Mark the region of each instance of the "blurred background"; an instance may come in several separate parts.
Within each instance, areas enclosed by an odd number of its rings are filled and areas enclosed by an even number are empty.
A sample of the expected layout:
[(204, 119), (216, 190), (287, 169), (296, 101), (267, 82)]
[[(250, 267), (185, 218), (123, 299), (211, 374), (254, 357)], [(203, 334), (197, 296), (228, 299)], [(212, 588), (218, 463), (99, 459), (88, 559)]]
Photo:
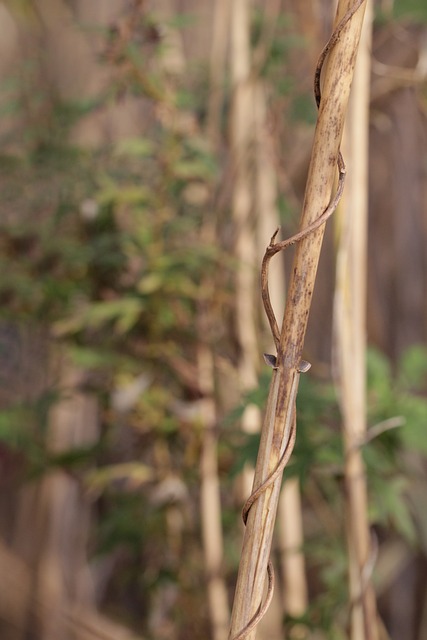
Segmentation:
[[(283, 238), (297, 231), (317, 114), (312, 89), (316, 60), (331, 32), (335, 4), (329, 0), (155, 0), (10, 0), (0, 3), (0, 565), (0, 637), (9, 640), (226, 639), (242, 539), (241, 506), (250, 489), (250, 468), (256, 460), (260, 424), (271, 374), (261, 355), (273, 350), (260, 299), (259, 274), (262, 255), (277, 225)], [(371, 434), (362, 448), (368, 483), (368, 515), (376, 549), (373, 579), (385, 639), (427, 640), (427, 6), (424, 0), (378, 0), (373, 8), (368, 107), (369, 137), (367, 269), (367, 371), (366, 422)], [(278, 574), (274, 601), (257, 638), (347, 639), (352, 602), (348, 594), (343, 445), (338, 393), (334, 379), (334, 302), (338, 217), (328, 225), (319, 268), (304, 355), (313, 365), (299, 386), (297, 447), (284, 476), (290, 497), (280, 509), (273, 555)], [(278, 317), (282, 315), (292, 251), (272, 265), (271, 286)]]

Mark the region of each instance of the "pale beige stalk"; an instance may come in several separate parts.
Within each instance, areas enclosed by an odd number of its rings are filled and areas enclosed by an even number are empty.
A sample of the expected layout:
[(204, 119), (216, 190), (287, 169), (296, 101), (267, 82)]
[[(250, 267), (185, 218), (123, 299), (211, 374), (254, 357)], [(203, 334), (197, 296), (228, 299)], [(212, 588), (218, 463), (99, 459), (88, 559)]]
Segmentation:
[(258, 381), (254, 364), (259, 358), (254, 294), (257, 280), (256, 266), (256, 249), (251, 215), (253, 207), (252, 202), (252, 183), (250, 171), (250, 145), (253, 139), (253, 85), (250, 75), (249, 8), (248, 0), (236, 0), (232, 3), (231, 16), (231, 56), (230, 63), (233, 93), (230, 120), (230, 134), (233, 182), (232, 208), (235, 236), (235, 253), (238, 263), (236, 278), (236, 326), (240, 349), (239, 376), (244, 391), (253, 388)]
[[(285, 426), (290, 420), (294, 410), (293, 399), (306, 329), (324, 229), (320, 227), (297, 244), (280, 339), (277, 368), (273, 373), (254, 481), (254, 488), (260, 486), (268, 474), (274, 470), (281, 456)], [(314, 222), (328, 206), (335, 177), (339, 149), (364, 12), (363, 4), (345, 25), (330, 53), (324, 75), (323, 97), (320, 105), (301, 221), (302, 228)], [(231, 621), (230, 638), (237, 637), (256, 613), (262, 600), (281, 481), (280, 475), (253, 505), (249, 512), (245, 533)], [(347, 2), (339, 2), (336, 23), (342, 19), (352, 5)], [(253, 639), (256, 635), (256, 628), (242, 637)]]
[[(223, 542), (222, 521), (217, 452), (218, 439), (216, 431), (217, 413), (214, 385), (215, 368), (213, 352), (206, 342), (209, 332), (209, 319), (210, 309), (201, 307), (199, 311), (199, 325), (201, 341), (198, 348), (198, 371), (200, 388), (204, 395), (202, 420), (203, 424), (203, 434), (200, 464), (200, 512), (206, 583), (206, 590), (212, 636), (213, 640), (226, 640), (229, 615), (228, 595), (223, 573)], [(220, 136), (220, 118), (223, 96), (228, 35), (229, 9), (227, 0), (215, 0), (209, 69), (210, 73), (210, 88), (206, 132), (213, 148), (217, 147)], [(209, 217), (205, 222), (202, 230), (203, 242), (212, 244), (216, 244), (214, 221)], [(206, 286), (213, 284), (207, 281)]]
[(228, 28), (230, 17), (230, 8), (228, 0), (215, 0), (213, 9), (214, 13), (213, 18), (212, 40), (209, 63), (210, 86), (207, 110), (207, 134), (212, 143), (216, 146), (221, 134), (221, 112), (224, 96), (225, 74), (227, 45), (229, 38)]
[[(236, 271), (236, 291), (235, 308), (236, 332), (239, 345), (239, 356), (237, 368), (240, 391), (245, 393), (257, 386), (257, 367), (260, 357), (260, 350), (258, 339), (255, 293), (258, 283), (256, 246), (254, 234), (253, 215), (253, 183), (251, 175), (251, 146), (253, 142), (254, 110), (254, 82), (250, 75), (249, 0), (235, 0), (231, 6), (230, 41), (230, 67), (233, 93), (230, 116), (231, 170), (233, 175), (232, 212), (235, 237), (234, 252), (238, 263)], [(256, 405), (250, 403), (245, 409), (241, 422), (242, 429), (250, 434), (259, 431), (261, 422), (260, 411)], [(253, 472), (251, 468), (246, 467), (240, 479), (242, 494), (247, 497), (253, 480)]]
[(200, 506), (204, 561), (206, 576), (206, 588), (212, 637), (213, 640), (226, 640), (227, 636), (229, 615), (228, 597), (227, 590), (223, 575), (223, 539), (220, 496), (218, 472), (216, 421), (216, 409), (214, 397), (214, 361), (212, 352), (207, 345), (200, 344), (198, 351), (198, 368), (200, 388), (205, 396), (203, 406), (203, 431), (202, 450), (200, 464)]
[(366, 472), (359, 445), (366, 437), (366, 281), (367, 245), (368, 177), (369, 90), (370, 84), (370, 52), (372, 28), (372, 9), (369, 2), (360, 44), (344, 138), (344, 154), (347, 163), (348, 177), (339, 217), (340, 232), (338, 254), (334, 310), (337, 377), (342, 415), (345, 456), (346, 510), (346, 525), (349, 562), (349, 584), (351, 612), (351, 640), (378, 640), (375, 594), (365, 570), (370, 560), (371, 550), (367, 504)]

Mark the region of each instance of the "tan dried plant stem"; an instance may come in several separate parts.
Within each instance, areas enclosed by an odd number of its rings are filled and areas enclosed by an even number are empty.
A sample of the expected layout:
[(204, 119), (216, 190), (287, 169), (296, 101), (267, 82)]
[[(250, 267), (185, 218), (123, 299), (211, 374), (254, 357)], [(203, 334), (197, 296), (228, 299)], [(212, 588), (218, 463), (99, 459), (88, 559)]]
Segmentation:
[[(285, 612), (293, 617), (301, 617), (306, 610), (308, 603), (308, 591), (305, 568), (303, 530), (301, 500), (299, 482), (297, 478), (291, 478), (284, 482), (280, 496), (277, 520), (278, 524), (276, 540), (276, 545), (279, 551), (279, 560), (283, 586), (278, 603), (281, 608), (281, 616)], [(277, 177), (274, 159), (274, 151), (273, 132), (268, 133), (267, 118), (266, 89), (261, 81), (258, 81), (255, 96), (256, 118), (255, 128), (256, 132), (256, 146), (255, 150), (257, 174), (256, 187), (256, 201), (259, 245), (258, 252), (261, 257), (265, 251), (265, 242), (271, 232), (279, 223), (279, 214), (277, 208)], [(271, 283), (270, 290), (273, 303), (278, 316), (283, 317), (285, 302), (284, 296), (286, 291), (283, 255), (279, 254), (269, 270)], [(303, 638), (304, 634), (301, 627), (299, 637)], [(268, 325), (268, 317), (264, 315), (266, 327)], [(274, 350), (274, 339), (269, 347)], [(263, 631), (262, 624), (259, 632)]]
[[(282, 328), (279, 334), (276, 322), (267, 311), (278, 350), (263, 425), (254, 481), (254, 491), (244, 508), (245, 532), (234, 601), (229, 638), (236, 640), (256, 637), (256, 626), (270, 599), (274, 583), (269, 557), (280, 489), (283, 467), (289, 458), (295, 441), (295, 402), (301, 365), (301, 357), (324, 230), (323, 224), (333, 210), (330, 206), (331, 193), (336, 173), (340, 144), (364, 12), (364, 0), (354, 2), (340, 1), (338, 7), (334, 33), (321, 56), (320, 67), (327, 56), (324, 73), (324, 83), (313, 147), (301, 222), (302, 231), (292, 241), (298, 241), (295, 255)], [(269, 259), (275, 252), (275, 236), (272, 237), (268, 259), (264, 261), (264, 271), (268, 269)], [(263, 602), (263, 596), (267, 567), (269, 579), (268, 595)], [(315, 76), (318, 89), (320, 70)], [(290, 242), (276, 244), (282, 249)], [(339, 174), (345, 174), (342, 166)]]
[[(250, 76), (249, 5), (248, 0), (235, 0), (231, 7), (230, 42), (230, 62), (233, 93), (230, 117), (230, 136), (232, 172), (234, 176), (232, 198), (232, 214), (235, 225), (235, 253), (238, 263), (236, 278), (236, 330), (240, 347), (240, 356), (238, 366), (238, 373), (242, 391), (246, 391), (255, 387), (257, 383), (257, 373), (255, 364), (259, 358), (254, 292), (256, 288), (256, 248), (253, 227), (252, 183), (250, 149), (253, 139), (253, 82)], [(242, 419), (244, 429), (248, 417), (244, 415)]]
[(349, 571), (350, 611), (350, 640), (378, 640), (378, 631), (375, 594), (370, 579), (373, 567), (374, 551), (371, 544), (367, 506), (366, 472), (359, 444), (366, 439), (366, 275), (367, 249), (369, 94), (370, 82), (370, 57), (372, 22), (372, 8), (369, 0), (359, 50), (343, 143), (349, 174), (346, 190), (337, 220), (340, 228), (334, 308), (336, 373), (342, 414), (345, 457), (346, 519)]
[[(203, 395), (202, 423), (203, 431), (200, 465), (200, 510), (201, 528), (206, 579), (206, 590), (212, 640), (223, 640), (227, 638), (229, 611), (228, 595), (223, 572), (223, 557), (224, 553), (220, 488), (218, 468), (217, 402), (215, 396), (215, 360), (210, 337), (212, 333), (211, 323), (213, 314), (211, 306), (207, 301), (213, 299), (213, 284), (211, 278), (205, 278), (203, 285), (204, 292), (211, 290), (211, 295), (206, 295), (204, 303), (200, 303), (198, 321), (200, 338), (197, 356), (199, 385)], [(220, 143), (221, 128), (220, 124), (225, 72), (228, 34), (229, 8), (227, 0), (217, 0), (214, 6), (211, 49), (209, 65), (210, 87), (206, 130), (206, 134), (214, 150)], [(201, 241), (205, 244), (217, 245), (215, 221), (210, 217), (205, 220), (201, 232)]]
[(216, 0), (213, 9), (213, 17), (212, 40), (209, 63), (209, 69), (210, 85), (207, 112), (207, 121), (206, 132), (213, 146), (217, 146), (221, 135), (221, 110), (223, 105), (224, 95), (225, 78), (227, 43), (229, 38), (228, 29), (230, 8), (228, 0)]
[[(244, 394), (256, 387), (258, 378), (258, 366), (260, 354), (255, 292), (257, 288), (257, 274), (256, 270), (257, 258), (254, 228), (252, 161), (251, 154), (254, 141), (254, 81), (251, 76), (249, 0), (235, 0), (230, 7), (230, 73), (233, 92), (230, 114), (229, 133), (231, 149), (231, 172), (233, 176), (231, 207), (235, 232), (234, 251), (238, 264), (236, 271), (235, 325), (239, 348), (239, 354), (237, 366), (237, 378), (240, 392)], [(247, 433), (255, 433), (259, 431), (261, 423), (261, 412), (255, 404), (251, 403), (246, 406), (241, 419), (241, 429)], [(239, 492), (243, 497), (249, 493), (253, 480), (253, 470), (251, 466), (246, 465), (239, 479)]]
[(223, 539), (217, 453), (217, 439), (216, 427), (217, 423), (216, 408), (214, 396), (214, 359), (212, 351), (207, 344), (200, 343), (198, 350), (198, 369), (200, 386), (204, 395), (203, 408), (203, 430), (202, 449), (200, 463), (200, 507), (204, 560), (206, 576), (206, 587), (212, 638), (214, 640), (226, 640), (227, 634), (229, 614), (228, 595), (223, 573)]
[[(233, 20), (231, 32), (231, 63), (234, 92), (230, 137), (232, 144), (233, 187), (233, 212), (236, 222), (236, 254), (239, 260), (238, 275), (239, 284), (236, 295), (237, 334), (241, 348), (241, 357), (238, 370), (240, 390), (246, 391), (256, 386), (260, 355), (259, 343), (255, 339), (259, 332), (255, 293), (258, 289), (257, 265), (265, 250), (266, 241), (279, 223), (277, 207), (277, 181), (272, 134), (267, 124), (268, 116), (267, 99), (268, 85), (259, 72), (270, 51), (281, 8), (281, 0), (273, 0), (265, 9), (261, 33), (254, 51), (250, 52), (249, 33), (249, 1), (234, 3), (231, 13)], [(296, 499), (282, 503), (282, 516), (279, 544), (282, 551), (281, 562), (284, 572), (299, 570), (298, 584), (302, 585), (302, 590), (294, 590), (294, 597), (290, 603), (293, 614), (301, 614), (305, 609), (305, 601), (301, 603), (300, 593), (304, 594), (305, 575), (302, 552), (292, 553), (292, 569), (289, 564), (291, 546), (297, 550), (302, 548), (302, 538), (295, 539), (295, 522), (301, 532), (301, 512), (295, 512)], [(262, 622), (259, 631), (269, 637), (281, 634), (283, 607), (278, 595)], [(283, 316), (285, 288), (283, 260), (277, 259), (271, 267), (273, 296), (278, 313)], [(247, 432), (259, 432), (262, 420), (259, 408), (250, 403), (243, 414), (241, 424), (243, 430)], [(238, 481), (239, 493), (242, 499), (250, 493), (254, 477), (253, 465), (247, 464)], [(288, 488), (293, 499), (298, 488), (293, 481)], [(240, 219), (245, 212), (245, 225)]]

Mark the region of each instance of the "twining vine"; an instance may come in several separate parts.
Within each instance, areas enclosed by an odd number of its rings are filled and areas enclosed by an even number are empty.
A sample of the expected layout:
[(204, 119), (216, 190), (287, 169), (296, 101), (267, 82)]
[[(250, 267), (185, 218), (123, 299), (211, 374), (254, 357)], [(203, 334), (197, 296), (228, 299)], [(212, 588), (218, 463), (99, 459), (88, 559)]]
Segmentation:
[[(280, 242), (275, 242), (279, 229), (276, 229), (264, 254), (261, 270), (261, 291), (263, 304), (268, 320), (277, 351), (279, 351), (280, 332), (271, 302), (268, 283), (269, 273), (269, 264), (272, 257), (289, 246), (302, 240), (326, 223), (336, 209), (342, 196), (345, 182), (346, 167), (340, 150), (337, 159), (338, 175), (338, 182), (336, 192), (330, 203), (320, 216), (304, 229)], [(302, 359), (299, 366), (291, 388), (291, 394), (289, 406), (294, 407), (286, 421), (283, 438), (284, 450), (275, 468), (266, 479), (250, 496), (245, 503), (242, 512), (243, 521), (246, 526), (249, 512), (252, 506), (259, 498), (276, 480), (282, 473), (292, 454), (296, 438), (296, 409), (295, 405), (300, 373), (307, 371), (311, 365)], [(314, 76), (314, 96), (318, 110), (321, 102), (321, 89), (320, 85), (321, 73), (327, 56), (338, 41), (343, 29), (366, 0), (356, 0), (337, 25), (323, 49), (317, 63)], [(256, 613), (240, 632), (233, 636), (230, 640), (244, 640), (258, 624), (267, 610), (272, 600), (275, 580), (273, 566), (270, 559), (267, 567), (268, 587), (265, 599), (260, 605)], [(265, 354), (266, 363), (276, 369), (276, 357)]]

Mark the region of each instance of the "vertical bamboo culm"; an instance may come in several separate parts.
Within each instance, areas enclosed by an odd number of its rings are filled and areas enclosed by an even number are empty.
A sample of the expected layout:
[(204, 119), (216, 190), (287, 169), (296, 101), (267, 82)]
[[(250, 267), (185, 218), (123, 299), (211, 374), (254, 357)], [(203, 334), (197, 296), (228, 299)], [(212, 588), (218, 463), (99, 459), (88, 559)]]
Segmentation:
[[(263, 595), (273, 532), (281, 482), (281, 469), (279, 464), (292, 449), (296, 429), (292, 427), (295, 411), (295, 400), (301, 368), (301, 357), (324, 229), (324, 225), (315, 223), (329, 209), (345, 116), (364, 13), (364, 1), (355, 2), (341, 1), (338, 5), (334, 34), (324, 51), (323, 57), (328, 57), (324, 73), (324, 81), (301, 220), (301, 229), (310, 228), (310, 232), (304, 231), (294, 240), (299, 239), (295, 255), (282, 328), (279, 336), (275, 336), (277, 353), (263, 425), (254, 481), (254, 495), (247, 505), (246, 527), (236, 588), (229, 637), (233, 640), (254, 639), (260, 611), (264, 612)], [(269, 568), (269, 596), (273, 585), (272, 572)], [(274, 236), (269, 247), (274, 252)], [(274, 473), (270, 483), (263, 484)]]
[(367, 241), (368, 177), (369, 96), (370, 80), (370, 55), (372, 28), (372, 6), (369, 0), (357, 60), (343, 143), (348, 172), (346, 188), (339, 214), (340, 233), (338, 250), (334, 310), (336, 378), (338, 387), (342, 414), (345, 457), (346, 508), (346, 523), (349, 569), (349, 585), (351, 620), (351, 640), (378, 640), (375, 596), (367, 570), (371, 563), (372, 552), (367, 509), (367, 495), (366, 476), (360, 445), (366, 435), (366, 281)]

